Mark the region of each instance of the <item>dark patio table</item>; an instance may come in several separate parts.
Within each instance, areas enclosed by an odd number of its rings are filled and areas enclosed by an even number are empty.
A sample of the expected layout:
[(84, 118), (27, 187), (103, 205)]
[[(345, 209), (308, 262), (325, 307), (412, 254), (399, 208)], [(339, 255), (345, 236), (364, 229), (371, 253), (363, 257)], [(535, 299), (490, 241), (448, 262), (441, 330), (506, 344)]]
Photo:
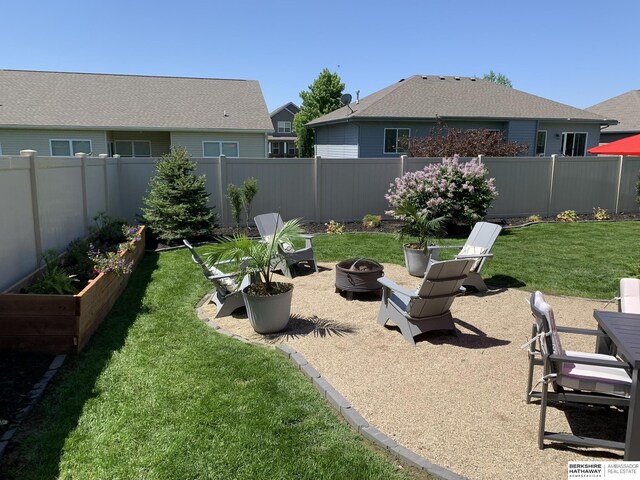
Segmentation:
[(640, 392), (638, 383), (639, 379), (640, 357), (640, 315), (610, 311), (600, 311), (596, 310), (593, 315), (600, 327), (616, 346), (617, 352), (632, 368), (632, 384), (629, 409), (626, 429), (624, 461), (640, 461)]

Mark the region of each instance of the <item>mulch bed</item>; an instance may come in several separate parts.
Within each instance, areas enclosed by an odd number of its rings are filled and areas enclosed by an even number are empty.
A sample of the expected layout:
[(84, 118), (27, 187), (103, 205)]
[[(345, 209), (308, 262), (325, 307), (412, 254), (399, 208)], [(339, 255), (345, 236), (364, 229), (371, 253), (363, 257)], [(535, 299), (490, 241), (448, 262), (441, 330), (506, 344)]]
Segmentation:
[[(397, 233), (403, 222), (396, 220), (383, 220), (380, 226), (375, 228), (369, 229), (363, 227), (362, 222), (358, 221), (346, 222), (341, 223), (344, 233), (376, 232), (387, 233)], [(218, 227), (215, 232), (216, 235), (225, 236), (230, 236), (244, 233), (251, 237), (260, 237), (257, 228), (253, 227), (246, 228), (242, 227), (238, 229), (234, 227)], [(517, 227), (531, 223), (527, 217), (515, 217), (511, 218), (497, 218), (486, 220), (493, 223), (498, 223), (504, 227)], [(309, 222), (302, 225), (304, 232), (310, 234), (320, 234), (327, 233), (327, 227), (325, 223)], [(638, 213), (628, 213), (610, 214), (610, 221), (621, 221), (640, 220), (640, 212)], [(559, 222), (554, 215), (553, 217), (542, 217), (540, 222)], [(578, 221), (595, 221), (592, 216), (582, 215)], [(452, 234), (461, 233), (463, 232), (450, 232)]]
[(0, 352), (0, 439), (5, 432), (14, 428), (19, 412), (27, 407), (31, 401), (29, 394), (34, 387), (42, 378), (47, 371), (55, 356), (50, 354), (25, 353), (21, 352)]

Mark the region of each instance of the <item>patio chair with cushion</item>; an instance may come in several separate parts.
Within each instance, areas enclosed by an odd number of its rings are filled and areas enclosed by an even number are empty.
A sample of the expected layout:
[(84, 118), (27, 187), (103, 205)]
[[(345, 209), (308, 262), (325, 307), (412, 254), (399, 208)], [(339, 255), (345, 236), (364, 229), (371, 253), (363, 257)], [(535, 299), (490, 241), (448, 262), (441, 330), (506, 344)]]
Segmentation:
[[(537, 331), (536, 339), (539, 345), (544, 371), (541, 381), (542, 392), (530, 392), (530, 397), (541, 398), (541, 406), (538, 437), (538, 447), (543, 449), (545, 440), (583, 446), (601, 447), (624, 450), (624, 442), (620, 442), (570, 434), (555, 433), (545, 431), (546, 411), (549, 403), (555, 402), (624, 407), (628, 407), (632, 382), (629, 372), (630, 365), (613, 356), (604, 354), (568, 351), (562, 347), (552, 308), (545, 300), (541, 292), (537, 291), (531, 295), (530, 304)], [(562, 331), (579, 334), (591, 334), (602, 335), (602, 332), (576, 328), (566, 329)], [(549, 391), (550, 385), (553, 391)]]
[[(305, 247), (300, 249), (295, 249), (293, 245), (286, 243), (277, 245), (279, 259), (274, 269), (281, 270), (287, 277), (292, 278), (296, 267), (301, 263), (306, 263), (318, 273), (317, 264), (315, 258), (312, 245), (312, 241), (313, 235), (304, 234), (301, 236), (305, 241)], [(282, 228), (283, 221), (279, 213), (269, 213), (253, 217), (263, 241), (269, 241), (272, 236)]]
[(377, 320), (380, 325), (385, 326), (389, 320), (399, 327), (406, 341), (415, 346), (414, 337), (422, 333), (434, 330), (455, 330), (450, 308), (456, 296), (464, 291), (462, 285), (475, 261), (474, 259), (460, 259), (454, 260), (430, 262), (421, 285), (416, 291), (412, 291), (397, 284), (387, 277), (378, 278), (378, 282), (382, 285), (382, 300)]
[(436, 261), (439, 260), (440, 250), (446, 248), (459, 248), (460, 250), (456, 256), (455, 259), (472, 258), (475, 260), (471, 270), (463, 285), (465, 287), (471, 287), (480, 292), (488, 291), (488, 289), (480, 274), (485, 261), (493, 256), (490, 252), (502, 228), (500, 225), (486, 222), (478, 222), (475, 225), (464, 245), (448, 246), (429, 246), (430, 258)]
[(211, 296), (210, 301), (216, 304), (217, 310), (215, 318), (231, 315), (234, 311), (245, 306), (242, 290), (251, 283), (251, 276), (246, 274), (239, 285), (236, 282), (237, 277), (242, 274), (240, 272), (226, 273), (221, 271), (215, 266), (207, 266), (198, 254), (192, 244), (184, 238), (183, 242), (190, 251), (194, 262), (200, 266), (206, 278), (214, 284), (215, 290)]

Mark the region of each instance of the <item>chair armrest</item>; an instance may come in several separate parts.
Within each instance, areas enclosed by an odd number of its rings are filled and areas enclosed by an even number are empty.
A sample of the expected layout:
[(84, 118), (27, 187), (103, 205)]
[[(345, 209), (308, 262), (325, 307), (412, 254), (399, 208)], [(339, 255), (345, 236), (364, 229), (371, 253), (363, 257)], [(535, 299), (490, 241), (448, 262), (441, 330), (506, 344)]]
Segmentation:
[(456, 255), (456, 259), (480, 258), (489, 258), (493, 257), (493, 253), (487, 253), (483, 254), (462, 254)]
[(448, 248), (456, 248), (460, 249), (463, 248), (463, 245), (437, 245), (435, 246), (429, 246), (426, 248), (430, 251), (434, 250), (438, 250)]
[(412, 298), (419, 298), (415, 291), (413, 291), (399, 285), (392, 280), (386, 277), (382, 277), (377, 279), (378, 283), (380, 283), (383, 287), (402, 294)]
[(603, 337), (607, 337), (606, 333), (601, 330), (597, 330), (581, 328), (573, 327), (557, 327), (557, 330), (560, 332), (573, 334), (588, 335)]
[(231, 273), (215, 274), (211, 274), (207, 275), (207, 278), (211, 280), (219, 280), (227, 278), (232, 278), (237, 277), (242, 274), (244, 273), (242, 272), (233, 272)]
[(586, 365), (603, 366), (603, 367), (620, 368), (627, 370), (631, 370), (633, 368), (628, 363), (617, 360), (608, 360), (596, 358), (582, 357), (567, 355), (562, 355), (552, 354), (548, 357), (553, 361), (556, 361)]
[(305, 240), (305, 249), (313, 248), (312, 247), (312, 238), (315, 236), (312, 234), (304, 234), (300, 235), (300, 237)]

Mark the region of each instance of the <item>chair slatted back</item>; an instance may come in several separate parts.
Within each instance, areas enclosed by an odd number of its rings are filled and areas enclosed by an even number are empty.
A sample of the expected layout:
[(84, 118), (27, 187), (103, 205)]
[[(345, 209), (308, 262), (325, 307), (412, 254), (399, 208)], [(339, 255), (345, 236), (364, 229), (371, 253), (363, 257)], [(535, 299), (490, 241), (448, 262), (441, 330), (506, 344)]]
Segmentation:
[(475, 260), (471, 259), (447, 260), (446, 261), (430, 262), (422, 283), (416, 292), (419, 297), (410, 301), (407, 312), (411, 318), (421, 318), (443, 314), (449, 310), (456, 295), (460, 293), (460, 289)]
[(262, 214), (254, 217), (254, 220), (261, 236), (263, 238), (268, 236), (272, 236), (279, 231), (280, 231), (283, 225), (283, 221), (279, 213), (268, 213), (266, 214)]
[[(484, 249), (484, 253), (490, 253), (491, 250), (502, 228), (500, 225), (487, 222), (479, 222), (475, 224), (465, 244), (465, 247), (478, 247)], [(482, 258), (478, 264), (474, 271), (480, 272), (487, 258)]]
[[(545, 301), (544, 297), (540, 291), (537, 291), (532, 294), (530, 302), (532, 313), (535, 319), (539, 338), (540, 349), (545, 365), (548, 361), (549, 357), (552, 353), (561, 355), (565, 353), (560, 340), (553, 310), (551, 306)], [(558, 373), (561, 369), (561, 363), (555, 362), (549, 362), (550, 373)]]

